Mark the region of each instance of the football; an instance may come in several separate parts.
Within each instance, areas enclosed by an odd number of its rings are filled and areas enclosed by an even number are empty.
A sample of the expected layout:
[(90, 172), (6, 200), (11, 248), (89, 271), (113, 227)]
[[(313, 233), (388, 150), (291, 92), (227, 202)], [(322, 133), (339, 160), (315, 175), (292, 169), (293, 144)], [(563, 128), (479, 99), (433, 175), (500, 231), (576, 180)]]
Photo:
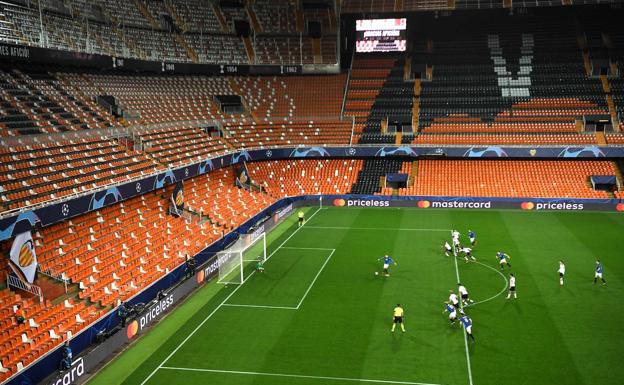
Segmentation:
[(373, 273), (377, 276), (378, 274), (378, 272)]

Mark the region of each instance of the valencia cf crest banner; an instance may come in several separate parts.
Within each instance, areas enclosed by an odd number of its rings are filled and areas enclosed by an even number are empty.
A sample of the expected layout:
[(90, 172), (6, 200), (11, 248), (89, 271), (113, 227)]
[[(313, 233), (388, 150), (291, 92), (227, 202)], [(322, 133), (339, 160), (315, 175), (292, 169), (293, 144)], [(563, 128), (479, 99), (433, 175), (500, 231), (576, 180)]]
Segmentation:
[(183, 184), (182, 182), (178, 182), (175, 187), (172, 194), (171, 199), (174, 206), (175, 206), (176, 210), (180, 211), (184, 209), (185, 201), (184, 199)]
[(10, 266), (18, 276), (24, 281), (29, 283), (33, 283), (36, 274), (37, 266), (37, 259), (33, 240), (30, 232), (25, 232), (17, 235), (14, 240), (10, 252)]
[(238, 187), (245, 188), (249, 188), (252, 183), (246, 165), (247, 164), (243, 162), (238, 168), (236, 176), (236, 184)]

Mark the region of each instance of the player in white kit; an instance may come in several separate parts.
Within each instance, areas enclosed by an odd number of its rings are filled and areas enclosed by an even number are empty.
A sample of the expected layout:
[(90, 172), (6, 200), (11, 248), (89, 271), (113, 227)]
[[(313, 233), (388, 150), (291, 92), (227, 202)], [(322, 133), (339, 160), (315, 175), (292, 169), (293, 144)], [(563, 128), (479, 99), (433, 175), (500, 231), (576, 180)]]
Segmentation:
[(558, 268), (560, 286), (563, 286), (564, 284), (564, 279), (566, 268), (564, 263), (563, 260), (560, 260), (559, 263), (559, 270)]
[(510, 273), (509, 278), (509, 289), (508, 294), (506, 298), (509, 299), (513, 293), (514, 299), (518, 298), (517, 297), (516, 288), (516, 279), (514, 275), (515, 274)]

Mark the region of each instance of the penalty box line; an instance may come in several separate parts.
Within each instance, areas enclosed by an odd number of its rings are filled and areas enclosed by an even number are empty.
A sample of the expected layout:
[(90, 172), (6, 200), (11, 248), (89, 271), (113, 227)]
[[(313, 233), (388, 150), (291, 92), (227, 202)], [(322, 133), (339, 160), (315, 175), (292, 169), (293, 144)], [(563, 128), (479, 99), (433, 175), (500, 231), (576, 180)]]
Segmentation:
[[(254, 271), (244, 279), (242, 284), (233, 289), (231, 293), (227, 295), (225, 299), (210, 313), (206, 316), (202, 322), (193, 329), (177, 346), (141, 383), (140, 385), (145, 385), (154, 375), (158, 370), (162, 368), (165, 363), (212, 317), (238, 290), (250, 277), (254, 275), (255, 271)], [(292, 234), (287, 237), (267, 258), (267, 261), (301, 229), (305, 227), (305, 222), (304, 225), (294, 230)], [(318, 208), (310, 217), (310, 221), (322, 208)]]
[(301, 247), (287, 247), (285, 246), (281, 249), (304, 250), (320, 250), (331, 251), (325, 260), (325, 261), (309, 285), (303, 296), (300, 300), (296, 306), (283, 306), (261, 305), (236, 304), (234, 303), (223, 303), (223, 306), (238, 307), (258, 308), (271, 309), (294, 310), (299, 310), (303, 302), (314, 285), (316, 281), (327, 264), (332, 257), (336, 250), (337, 249), (327, 248)]
[(160, 368), (165, 370), (180, 371), (203, 372), (212, 373), (233, 374), (255, 376), (283, 377), (292, 378), (308, 379), (334, 381), (356, 382), (365, 383), (391, 384), (406, 385), (442, 385), (444, 384), (439, 384), (416, 382), (392, 380), (385, 380), (343, 377), (327, 376), (304, 375), (277, 373), (244, 371), (224, 370), (195, 368), (173, 367), (164, 366)]

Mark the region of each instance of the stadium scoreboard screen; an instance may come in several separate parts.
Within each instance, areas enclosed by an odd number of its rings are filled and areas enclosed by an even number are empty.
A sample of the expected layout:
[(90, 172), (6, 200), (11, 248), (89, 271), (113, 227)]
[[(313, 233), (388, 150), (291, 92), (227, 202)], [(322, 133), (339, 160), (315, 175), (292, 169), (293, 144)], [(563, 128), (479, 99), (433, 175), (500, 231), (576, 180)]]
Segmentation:
[(397, 18), (395, 19), (362, 19), (356, 20), (356, 52), (402, 52), (406, 50), (406, 18)]

